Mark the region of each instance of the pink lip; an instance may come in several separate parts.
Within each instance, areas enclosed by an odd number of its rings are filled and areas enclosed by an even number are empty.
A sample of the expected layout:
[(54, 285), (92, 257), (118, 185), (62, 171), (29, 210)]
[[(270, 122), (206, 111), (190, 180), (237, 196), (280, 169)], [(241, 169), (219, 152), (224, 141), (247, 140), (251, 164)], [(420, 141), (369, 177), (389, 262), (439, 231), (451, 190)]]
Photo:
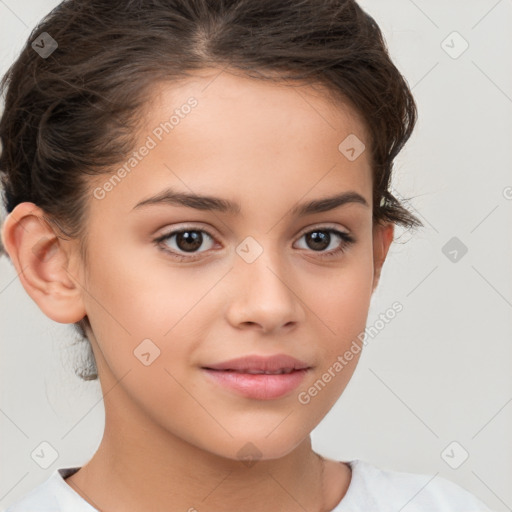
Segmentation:
[(237, 371), (202, 369), (208, 376), (216, 382), (236, 392), (249, 398), (264, 400), (268, 400), (280, 398), (289, 393), (299, 386), (308, 371), (307, 369), (299, 370), (295, 370), (288, 374), (271, 375), (263, 374), (252, 374), (236, 372)]
[[(284, 396), (300, 385), (311, 366), (304, 362), (290, 356), (280, 354), (271, 357), (259, 356), (247, 356), (223, 362), (202, 367), (206, 375), (217, 383), (229, 388), (238, 393), (250, 398), (262, 400), (276, 399)], [(268, 371), (291, 370), (291, 373), (275, 374), (256, 374), (246, 373), (250, 371)]]

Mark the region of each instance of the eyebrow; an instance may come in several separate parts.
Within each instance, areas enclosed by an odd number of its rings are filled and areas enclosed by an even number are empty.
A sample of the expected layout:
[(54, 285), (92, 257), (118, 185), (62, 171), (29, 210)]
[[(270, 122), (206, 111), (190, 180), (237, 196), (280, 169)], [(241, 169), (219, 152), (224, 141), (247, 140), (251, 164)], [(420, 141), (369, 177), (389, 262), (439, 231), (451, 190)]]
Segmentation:
[[(181, 206), (206, 211), (216, 211), (228, 214), (239, 214), (241, 210), (240, 204), (212, 196), (183, 193), (168, 188), (163, 191), (155, 195), (143, 200), (134, 206), (133, 210), (151, 205), (170, 204), (168, 205)], [(312, 200), (308, 202), (297, 205), (291, 210), (291, 214), (298, 217), (329, 211), (346, 204), (354, 203), (363, 205), (369, 207), (368, 203), (364, 197), (353, 191), (348, 191), (333, 196)]]

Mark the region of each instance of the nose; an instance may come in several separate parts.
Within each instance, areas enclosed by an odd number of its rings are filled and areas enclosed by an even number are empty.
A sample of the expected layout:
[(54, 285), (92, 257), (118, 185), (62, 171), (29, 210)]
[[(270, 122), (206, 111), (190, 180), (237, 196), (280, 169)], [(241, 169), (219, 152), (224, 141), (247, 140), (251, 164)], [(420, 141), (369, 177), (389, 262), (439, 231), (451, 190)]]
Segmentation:
[(305, 316), (304, 305), (304, 298), (300, 296), (300, 292), (297, 279), (292, 268), (278, 252), (267, 248), (251, 263), (236, 254), (230, 278), (230, 293), (231, 299), (227, 311), (227, 318), (230, 324), (237, 329), (255, 329), (267, 334), (277, 332), (283, 329), (290, 330), (302, 322)]

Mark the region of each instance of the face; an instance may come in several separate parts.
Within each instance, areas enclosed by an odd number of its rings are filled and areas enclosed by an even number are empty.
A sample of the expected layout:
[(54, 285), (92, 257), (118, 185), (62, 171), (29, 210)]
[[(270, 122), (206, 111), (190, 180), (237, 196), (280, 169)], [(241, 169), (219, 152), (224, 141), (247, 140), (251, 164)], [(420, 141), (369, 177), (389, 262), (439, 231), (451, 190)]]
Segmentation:
[[(81, 299), (93, 330), (91, 338), (102, 385), (106, 391), (120, 381), (106, 402), (107, 415), (120, 421), (123, 415), (207, 451), (233, 459), (240, 457), (240, 450), (253, 450), (268, 459), (283, 456), (302, 442), (336, 402), (353, 374), (361, 351), (353, 348), (364, 328), (376, 276), (376, 262), (387, 230), (372, 227), (372, 178), (368, 150), (351, 160), (338, 147), (350, 134), (365, 142), (365, 128), (348, 106), (335, 105), (315, 86), (293, 88), (222, 72), (205, 70), (180, 85), (162, 85), (152, 96), (133, 158), (91, 182), (87, 239), (88, 261), (76, 270), (85, 290)], [(293, 357), (303, 364), (277, 361), (272, 369), (295, 367), (288, 375), (247, 375), (247, 368), (232, 370), (207, 369), (236, 358), (251, 356), (271, 357), (276, 355)], [(342, 198), (307, 209), (314, 202), (336, 196)], [(206, 196), (210, 199), (184, 199), (187, 195)], [(343, 357), (350, 350), (353, 358)]]

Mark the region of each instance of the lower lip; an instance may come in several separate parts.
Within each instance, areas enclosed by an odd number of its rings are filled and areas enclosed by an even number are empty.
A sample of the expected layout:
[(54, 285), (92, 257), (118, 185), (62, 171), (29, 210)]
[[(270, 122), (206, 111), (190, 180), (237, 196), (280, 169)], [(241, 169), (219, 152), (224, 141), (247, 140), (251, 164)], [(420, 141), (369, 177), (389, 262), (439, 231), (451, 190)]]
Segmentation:
[(299, 386), (309, 369), (295, 370), (287, 374), (254, 374), (242, 373), (231, 371), (222, 371), (203, 368), (203, 371), (212, 379), (216, 382), (236, 392), (249, 398), (264, 400), (268, 400), (280, 398), (288, 394)]

